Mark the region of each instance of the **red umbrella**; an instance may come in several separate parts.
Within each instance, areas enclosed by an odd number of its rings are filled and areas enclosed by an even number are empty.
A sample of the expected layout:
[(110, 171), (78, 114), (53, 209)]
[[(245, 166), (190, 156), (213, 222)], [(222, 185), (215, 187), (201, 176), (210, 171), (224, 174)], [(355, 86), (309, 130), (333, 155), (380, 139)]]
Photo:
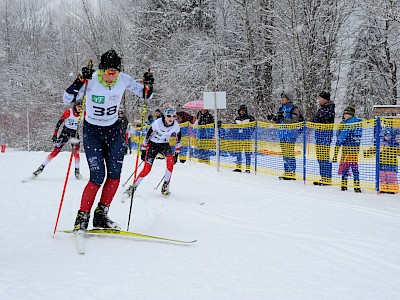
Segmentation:
[(203, 109), (204, 105), (203, 100), (193, 100), (195, 101), (191, 101), (183, 105), (182, 107), (188, 109)]

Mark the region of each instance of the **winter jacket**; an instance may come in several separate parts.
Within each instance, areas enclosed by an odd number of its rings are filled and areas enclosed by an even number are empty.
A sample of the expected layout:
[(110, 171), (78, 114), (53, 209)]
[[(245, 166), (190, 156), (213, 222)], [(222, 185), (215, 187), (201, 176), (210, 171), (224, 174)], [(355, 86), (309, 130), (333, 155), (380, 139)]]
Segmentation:
[[(230, 130), (233, 131), (233, 138), (235, 139), (242, 140), (246, 140), (251, 139), (251, 137), (255, 129), (255, 126), (249, 126), (251, 127), (244, 126), (240, 126), (236, 128), (234, 129), (236, 130)], [(256, 121), (254, 120), (256, 119), (252, 116), (248, 115), (247, 110), (247, 108), (244, 108), (245, 113), (242, 115), (239, 113), (241, 109), (238, 110), (238, 115), (235, 119), (235, 124), (239, 124), (238, 125)]]
[[(327, 124), (332, 124), (334, 123), (335, 115), (335, 105), (332, 101), (328, 105), (320, 107), (315, 116), (312, 120), (312, 122), (316, 123)], [(332, 141), (333, 133), (333, 132), (332, 128), (328, 128), (326, 129), (319, 129), (315, 130), (315, 136), (316, 144), (321, 145), (330, 145)]]
[[(341, 130), (336, 143), (336, 146), (360, 146), (362, 133), (362, 124), (360, 123), (361, 124), (347, 125), (343, 125), (342, 130)], [(353, 117), (350, 118), (344, 121), (343, 124), (351, 124), (361, 122), (362, 120), (353, 116)]]
[[(278, 111), (278, 115), (282, 114), (283, 115), (283, 119), (277, 121), (278, 124), (291, 124), (298, 123), (299, 121), (300, 113), (298, 107), (291, 102), (293, 101), (288, 101), (288, 102), (284, 104), (280, 107)], [(298, 133), (298, 128), (281, 128), (278, 133), (279, 133), (279, 137), (281, 141), (286, 142), (292, 142), (292, 143), (296, 140)]]
[(214, 118), (208, 111), (204, 114), (200, 113), (202, 112), (200, 110), (197, 114), (197, 117), (198, 125), (202, 125), (213, 124), (214, 122)]

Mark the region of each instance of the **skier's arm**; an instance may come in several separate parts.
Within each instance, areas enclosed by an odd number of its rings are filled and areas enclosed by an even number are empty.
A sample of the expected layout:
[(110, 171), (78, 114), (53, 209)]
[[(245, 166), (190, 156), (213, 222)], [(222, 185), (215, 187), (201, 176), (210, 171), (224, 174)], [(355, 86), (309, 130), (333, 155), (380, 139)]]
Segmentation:
[(152, 126), (151, 126), (148, 130), (145, 138), (143, 142), (143, 146), (146, 147), (147, 147), (150, 139), (154, 132)]
[(62, 123), (68, 118), (70, 114), (70, 110), (66, 110), (63, 114), (59, 120), (56, 125), (55, 130), (53, 134), (53, 139), (56, 138), (57, 138), (58, 131)]
[(64, 93), (63, 100), (64, 103), (67, 104), (74, 102), (78, 99), (82, 98), (83, 96), (84, 90), (83, 85), (84, 87), (85, 80), (82, 81), (81, 77), (79, 76), (78, 76), (72, 85), (68, 87)]
[[(127, 89), (136, 95), (142, 98), (144, 97), (144, 85), (141, 84), (136, 81), (130, 76), (126, 74), (122, 73), (121, 76), (123, 77), (121, 77), (125, 85), (126, 90)], [(147, 99), (151, 99), (153, 97), (152, 90), (151, 88), (148, 92)]]

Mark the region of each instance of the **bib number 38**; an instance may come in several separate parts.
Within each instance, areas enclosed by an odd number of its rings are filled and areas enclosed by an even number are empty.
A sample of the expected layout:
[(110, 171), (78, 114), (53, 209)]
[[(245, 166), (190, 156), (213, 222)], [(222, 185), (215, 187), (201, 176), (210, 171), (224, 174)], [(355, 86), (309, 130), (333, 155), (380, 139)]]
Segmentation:
[(109, 115), (107, 116), (113, 115), (115, 114), (117, 110), (117, 106), (114, 106), (106, 108), (95, 106), (93, 106), (94, 110), (94, 115), (96, 116), (100, 116)]

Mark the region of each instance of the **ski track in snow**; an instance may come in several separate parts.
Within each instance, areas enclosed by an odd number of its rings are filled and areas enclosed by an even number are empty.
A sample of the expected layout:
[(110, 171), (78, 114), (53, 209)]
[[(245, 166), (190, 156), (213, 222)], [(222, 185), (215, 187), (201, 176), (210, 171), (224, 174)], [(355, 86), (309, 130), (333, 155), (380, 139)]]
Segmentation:
[[(134, 195), (130, 231), (146, 234), (186, 240), (197, 239), (197, 244), (182, 246), (141, 239), (91, 237), (84, 240), (86, 255), (78, 255), (73, 235), (59, 232), (53, 237), (53, 231), (70, 153), (63, 152), (51, 162), (37, 179), (21, 184), (22, 179), (28, 177), (40, 164), (48, 153), (10, 151), (0, 155), (0, 195), (3, 205), (0, 215), (3, 224), (7, 224), (7, 230), (0, 233), (0, 299), (70, 299), (78, 296), (82, 299), (234, 299), (284, 299), (373, 299), (400, 300), (400, 234), (400, 200), (398, 195), (377, 196), (374, 191), (365, 191), (361, 194), (340, 191), (338, 187), (317, 187), (298, 181), (279, 181), (276, 177), (260, 174), (233, 173), (230, 169), (222, 169), (218, 172), (212, 167), (197, 163), (176, 164), (172, 178), (170, 197), (163, 197), (155, 187), (164, 173), (165, 161), (159, 159)], [(76, 180), (71, 171), (58, 227), (59, 230), (72, 228), (86, 179)], [(110, 217), (126, 229), (130, 200), (120, 201), (126, 188), (119, 189), (110, 210)], [(134, 166), (133, 156), (126, 156), (121, 181), (126, 181)], [(87, 179), (89, 175), (84, 155), (81, 155), (81, 172)]]

